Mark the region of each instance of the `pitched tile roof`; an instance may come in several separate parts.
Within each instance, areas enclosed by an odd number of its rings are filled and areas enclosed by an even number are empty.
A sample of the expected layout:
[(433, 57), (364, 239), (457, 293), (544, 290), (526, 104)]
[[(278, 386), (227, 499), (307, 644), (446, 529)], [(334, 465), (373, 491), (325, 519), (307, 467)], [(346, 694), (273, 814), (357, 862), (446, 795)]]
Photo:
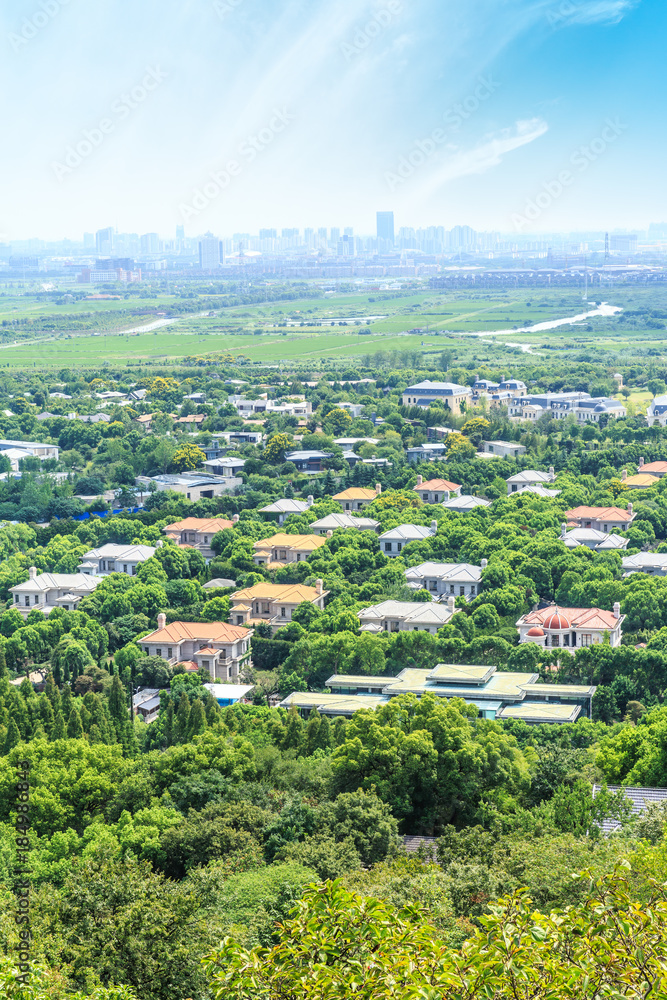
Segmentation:
[(633, 520), (634, 515), (626, 509), (618, 507), (596, 507), (581, 506), (565, 512), (564, 517), (576, 520), (586, 519), (608, 521), (628, 522)]
[(430, 492), (439, 491), (454, 491), (461, 488), (461, 485), (442, 479), (438, 479), (436, 478), (420, 484), (414, 487), (414, 491), (426, 491)]
[(306, 601), (313, 602), (319, 595), (316, 588), (303, 585), (282, 585), (266, 583), (260, 583), (248, 588), (238, 591), (231, 596), (231, 602), (261, 600), (283, 601), (287, 603), (300, 603)]
[(343, 500), (374, 500), (378, 495), (375, 489), (351, 487), (333, 496), (333, 499), (338, 501)]
[(623, 616), (619, 619), (615, 618), (613, 612), (597, 608), (562, 608), (554, 605), (528, 613), (520, 619), (521, 624), (543, 625), (546, 620), (557, 614), (568, 619), (572, 628), (587, 628), (605, 630), (612, 630), (617, 627)]
[(140, 640), (141, 644), (159, 642), (177, 644), (188, 639), (192, 639), (196, 641), (229, 643), (234, 642), (248, 635), (248, 629), (242, 626), (238, 626), (220, 622), (203, 623), (189, 622), (173, 622)]
[(190, 517), (183, 520), (168, 525), (163, 528), (163, 532), (178, 532), (186, 530), (212, 533), (216, 533), (225, 529), (233, 527), (233, 521), (221, 518), (205, 519)]

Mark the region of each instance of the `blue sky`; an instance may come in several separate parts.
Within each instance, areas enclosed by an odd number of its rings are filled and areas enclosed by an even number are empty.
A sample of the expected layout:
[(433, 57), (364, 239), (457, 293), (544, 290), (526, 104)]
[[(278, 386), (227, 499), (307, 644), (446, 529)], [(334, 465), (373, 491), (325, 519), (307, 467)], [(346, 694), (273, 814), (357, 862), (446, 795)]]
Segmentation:
[(373, 0), (60, 0), (9, 0), (0, 13), (0, 70), (5, 148), (1, 164), (0, 233), (8, 237), (80, 238), (81, 233), (114, 224), (120, 231), (172, 233), (180, 223), (192, 237), (209, 229), (223, 236), (264, 227), (353, 226), (358, 233), (373, 232), (376, 210), (394, 209), (397, 226), (470, 225), (479, 230), (549, 232), (558, 230), (642, 228), (667, 218), (664, 173), (665, 0)]

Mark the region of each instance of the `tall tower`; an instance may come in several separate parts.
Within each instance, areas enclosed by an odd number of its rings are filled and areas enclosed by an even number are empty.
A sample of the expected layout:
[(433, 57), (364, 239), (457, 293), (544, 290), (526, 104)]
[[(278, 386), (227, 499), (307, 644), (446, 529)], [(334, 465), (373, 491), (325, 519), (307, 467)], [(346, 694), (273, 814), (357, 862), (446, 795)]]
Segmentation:
[(394, 212), (376, 212), (376, 219), (378, 249), (384, 249), (393, 248), (395, 242), (394, 227)]

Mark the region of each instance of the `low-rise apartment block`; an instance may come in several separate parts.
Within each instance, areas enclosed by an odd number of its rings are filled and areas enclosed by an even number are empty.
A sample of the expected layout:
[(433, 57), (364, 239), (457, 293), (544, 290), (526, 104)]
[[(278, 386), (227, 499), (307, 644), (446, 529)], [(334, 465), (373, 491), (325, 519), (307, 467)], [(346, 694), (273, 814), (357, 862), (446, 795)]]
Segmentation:
[(469, 387), (447, 382), (433, 382), (426, 380), (420, 383), (410, 386), (403, 391), (402, 404), (407, 407), (417, 406), (424, 409), (435, 403), (441, 404), (444, 408), (449, 410), (455, 415), (459, 415), (465, 411), (466, 407), (472, 400), (472, 392)]

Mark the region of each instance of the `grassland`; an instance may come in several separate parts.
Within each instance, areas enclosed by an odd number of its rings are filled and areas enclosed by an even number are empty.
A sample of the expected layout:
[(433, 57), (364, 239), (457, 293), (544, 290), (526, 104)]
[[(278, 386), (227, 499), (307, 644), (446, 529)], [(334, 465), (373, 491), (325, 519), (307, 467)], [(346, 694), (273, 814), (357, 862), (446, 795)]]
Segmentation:
[[(87, 367), (127, 363), (177, 361), (187, 356), (222, 354), (268, 364), (343, 362), (383, 352), (420, 352), (426, 359), (448, 349), (458, 358), (483, 354), (520, 360), (522, 347), (547, 359), (551, 351), (580, 360), (606, 353), (667, 356), (667, 332), (660, 321), (647, 325), (645, 314), (667, 306), (667, 293), (649, 288), (617, 288), (604, 297), (625, 310), (621, 319), (598, 317), (581, 324), (545, 331), (518, 331), (523, 327), (576, 315), (586, 310), (578, 290), (515, 289), (505, 292), (458, 293), (454, 291), (346, 292), (324, 295), (315, 287), (313, 298), (234, 305), (228, 295), (210, 296), (206, 313), (177, 315), (184, 301), (180, 293), (115, 299), (45, 300), (34, 294), (10, 290), (0, 293), (0, 318), (6, 342), (0, 345), (0, 368)], [(25, 339), (12, 344), (12, 321), (22, 320), (20, 336)], [(37, 316), (41, 324), (31, 337), (31, 325)], [(470, 334), (488, 333), (481, 341)], [(47, 328), (52, 317), (54, 330)]]

